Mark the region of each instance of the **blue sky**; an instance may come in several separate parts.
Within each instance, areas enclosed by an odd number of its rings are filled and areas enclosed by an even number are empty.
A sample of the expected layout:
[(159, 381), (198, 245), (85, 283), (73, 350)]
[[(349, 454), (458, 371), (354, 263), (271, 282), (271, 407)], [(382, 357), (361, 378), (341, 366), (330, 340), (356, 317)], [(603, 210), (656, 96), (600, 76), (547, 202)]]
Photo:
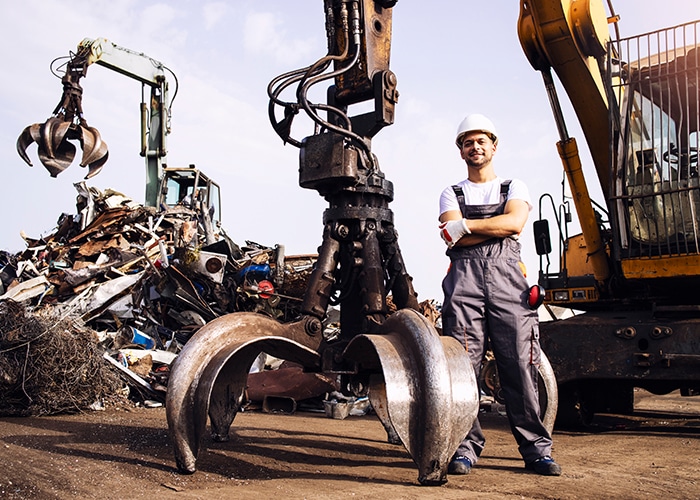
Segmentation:
[[(194, 163), (218, 181), (223, 191), (223, 226), (236, 243), (252, 240), (265, 245), (284, 244), (288, 254), (315, 253), (321, 241), (324, 200), (315, 192), (298, 187), (298, 150), (277, 138), (267, 119), (267, 85), (276, 75), (310, 64), (326, 53), (322, 0), (286, 0), (210, 2), (179, 0), (161, 3), (145, 0), (26, 0), (18, 2), (3, 1), (0, 23), (4, 76), (0, 81), (0, 160), (6, 181), (0, 195), (0, 248), (14, 253), (25, 248), (20, 230), (33, 238), (51, 232), (62, 212), (75, 214), (75, 184), (86, 174), (76, 163), (54, 180), (37, 160), (35, 145), (28, 148), (35, 168), (28, 167), (16, 154), (15, 141), (25, 126), (47, 120), (61, 96), (61, 83), (49, 72), (49, 62), (74, 50), (82, 38), (103, 38), (161, 61), (177, 75), (179, 87), (172, 109), (172, 132), (168, 139), (168, 162), (172, 167)], [(394, 183), (395, 199), (391, 206), (402, 252), (420, 299), (442, 299), (440, 284), (448, 264), (437, 230), (438, 198), (442, 189), (467, 175), (453, 140), (456, 126), (467, 113), (478, 112), (488, 115), (499, 129), (500, 140), (495, 169), (500, 176), (521, 178), (528, 183), (535, 206), (543, 192), (560, 199), (562, 172), (555, 145), (558, 137), (541, 77), (529, 65), (517, 39), (518, 2), (500, 0), (489, 4), (467, 0), (426, 2), (400, 0), (394, 9), (391, 67), (397, 76), (400, 95), (395, 124), (378, 134), (372, 143), (386, 177)], [(81, 83), (84, 89), (83, 110), (88, 123), (99, 130), (109, 147), (110, 158), (102, 172), (87, 183), (100, 189), (112, 188), (142, 202), (144, 194), (145, 166), (139, 152), (140, 83), (95, 64)], [(700, 18), (700, 4), (695, 0), (614, 0), (624, 37)], [(531, 283), (536, 282), (538, 265), (530, 225), (538, 216), (535, 208), (521, 240)], [(587, 172), (593, 173), (584, 141), (562, 88), (558, 87), (571, 135), (577, 137)], [(588, 177), (590, 191), (597, 197), (597, 179)]]

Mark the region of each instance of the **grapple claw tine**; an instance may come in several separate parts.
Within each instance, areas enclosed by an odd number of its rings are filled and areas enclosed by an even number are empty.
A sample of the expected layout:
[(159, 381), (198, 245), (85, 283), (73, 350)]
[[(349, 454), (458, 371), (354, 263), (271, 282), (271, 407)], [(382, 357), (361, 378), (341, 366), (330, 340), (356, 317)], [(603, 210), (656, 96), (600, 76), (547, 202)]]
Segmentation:
[(89, 165), (89, 169), (88, 173), (84, 179), (89, 179), (98, 174), (108, 159), (108, 153), (106, 145), (103, 142), (105, 152), (104, 155), (99, 158), (94, 162)]
[(59, 154), (58, 151), (66, 141), (66, 140), (70, 138), (68, 135), (71, 126), (71, 122), (63, 120), (57, 118), (56, 120), (60, 120), (55, 125), (51, 139), (52, 144), (54, 152), (54, 154)]
[(54, 136), (58, 126), (62, 121), (55, 117), (49, 117), (41, 126), (41, 135), (40, 144), (45, 156), (50, 159), (54, 159), (55, 141)]
[[(87, 178), (97, 174), (106, 161), (106, 157), (108, 153), (107, 146), (103, 141), (99, 132), (96, 128), (87, 126), (80, 126), (81, 139), (81, 144), (83, 151), (82, 158), (80, 164), (83, 167), (90, 165), (90, 171)], [(100, 167), (96, 170), (93, 165)]]
[(218, 440), (225, 440), (231, 424), (239, 409), (245, 388), (248, 372), (256, 356), (261, 352), (300, 363), (304, 366), (320, 366), (320, 357), (314, 349), (293, 340), (293, 323), (284, 324), (258, 313), (236, 312), (215, 319), (200, 329), (187, 343), (171, 367), (166, 403), (166, 416), (175, 454), (178, 469), (184, 473), (194, 473), (201, 440), (206, 428), (207, 414), (211, 420), (212, 430)]
[(370, 379), (369, 395), (372, 405), (380, 408), (378, 415), (390, 437), (398, 437), (419, 467), (419, 483), (426, 485), (438, 485), (446, 482), (447, 469), (450, 458), (468, 432), (477, 416), (479, 407), (478, 385), (468, 357), (461, 344), (450, 337), (441, 337), (427, 319), (413, 310), (405, 309), (392, 314), (380, 328), (380, 334), (366, 334), (355, 336), (348, 345), (343, 355), (347, 359), (373, 367), (381, 367), (382, 377), (375, 375)]
[(29, 145), (39, 137), (39, 124), (34, 124), (26, 127), (22, 132), (18, 138), (16, 145), (17, 151), (20, 156), (29, 166), (33, 166), (33, 165), (26, 151)]
[(55, 177), (64, 170), (70, 166), (76, 154), (76, 149), (74, 145), (68, 141), (63, 141), (59, 147), (54, 153), (52, 157), (49, 156), (45, 150), (43, 144), (40, 144), (38, 151), (40, 160), (52, 177)]
[(29, 129), (32, 139), (36, 142), (39, 143), (41, 138), (41, 130), (42, 124), (38, 123), (35, 123), (29, 127), (30, 131)]

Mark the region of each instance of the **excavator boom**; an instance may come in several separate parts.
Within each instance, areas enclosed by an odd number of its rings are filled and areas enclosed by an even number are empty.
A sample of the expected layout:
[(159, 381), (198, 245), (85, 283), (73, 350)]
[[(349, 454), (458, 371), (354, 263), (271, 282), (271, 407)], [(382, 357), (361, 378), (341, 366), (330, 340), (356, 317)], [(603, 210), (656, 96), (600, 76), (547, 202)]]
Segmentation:
[[(609, 139), (607, 127), (599, 126), (607, 122), (609, 105), (608, 96), (603, 79), (604, 59), (609, 38), (606, 15), (601, 1), (579, 0), (522, 0), (520, 4), (520, 14), (518, 22), (518, 33), (527, 58), (536, 70), (541, 71), (546, 78), (551, 69), (555, 72), (567, 93), (590, 148), (601, 189), (606, 196), (610, 191), (609, 156)], [(561, 134), (562, 123), (557, 119)]]
[(78, 44), (78, 51), (86, 50), (88, 52), (87, 61), (88, 65), (96, 63), (131, 78), (153, 87), (159, 87), (166, 78), (166, 67), (160, 62), (144, 54), (117, 45), (105, 38), (94, 39), (86, 38)]

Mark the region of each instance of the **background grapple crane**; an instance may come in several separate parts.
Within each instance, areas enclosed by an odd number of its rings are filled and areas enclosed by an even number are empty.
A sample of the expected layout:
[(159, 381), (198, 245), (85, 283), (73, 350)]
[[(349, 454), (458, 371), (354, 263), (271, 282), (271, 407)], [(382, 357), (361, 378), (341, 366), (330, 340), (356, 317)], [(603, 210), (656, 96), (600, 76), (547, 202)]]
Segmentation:
[[(250, 366), (260, 352), (302, 364), (307, 369), (338, 377), (344, 390), (357, 395), (368, 394), (373, 407), (388, 432), (389, 439), (402, 442), (418, 466), (420, 484), (433, 485), (445, 483), (448, 461), (476, 418), (479, 402), (477, 383), (466, 352), (455, 339), (439, 336), (433, 325), (417, 311), (417, 298), (400, 252), (389, 203), (393, 198), (393, 187), (380, 170), (377, 158), (371, 152), (371, 140), (383, 127), (392, 124), (398, 95), (395, 76), (389, 68), (393, 0), (324, 0), (329, 53), (311, 66), (276, 77), (269, 85), (271, 123), (283, 140), (300, 148), (299, 182), (302, 187), (317, 190), (328, 202), (318, 259), (304, 296), (301, 319), (284, 325), (267, 317), (250, 313), (235, 313), (216, 319), (199, 330), (186, 344), (173, 366), (168, 386), (167, 415), (179, 470), (193, 473), (208, 413), (214, 440), (225, 440), (241, 403)], [(324, 338), (322, 323), (329, 305), (340, 305), (341, 334), (332, 340)], [(292, 121), (302, 111), (315, 122), (315, 133), (300, 141), (291, 137)], [(309, 90), (314, 84), (333, 79), (335, 83), (327, 89), (327, 103), (320, 104), (309, 101)], [(374, 102), (374, 111), (349, 117), (348, 106), (367, 101)], [(281, 101), (282, 91), (294, 84), (296, 90), (294, 102)], [(399, 311), (389, 315), (386, 296), (390, 293)], [(277, 106), (284, 110), (280, 121), (274, 113)]]
[[(85, 179), (92, 178), (99, 173), (109, 157), (108, 147), (97, 128), (89, 126), (83, 112), (82, 101), (83, 90), (80, 81), (93, 63), (138, 81), (142, 84), (140, 108), (140, 154), (145, 158), (146, 168), (145, 205), (160, 208), (177, 204), (189, 195), (192, 207), (199, 202), (212, 211), (211, 220), (215, 224), (221, 221), (220, 190), (218, 184), (192, 165), (185, 167), (167, 167), (167, 137), (170, 132), (171, 106), (169, 73), (176, 84), (173, 95), (177, 95), (177, 79), (174, 73), (162, 63), (144, 54), (118, 45), (104, 38), (85, 38), (78, 45), (76, 52), (71, 52), (66, 63), (51, 69), (56, 73), (62, 72), (63, 93), (51, 116), (43, 123), (35, 123), (25, 128), (17, 140), (17, 152), (28, 165), (33, 166), (26, 149), (36, 141), (39, 160), (54, 178), (66, 169), (75, 161), (77, 142), (82, 150), (80, 165), (89, 169)], [(60, 62), (65, 58), (59, 58), (53, 62)]]

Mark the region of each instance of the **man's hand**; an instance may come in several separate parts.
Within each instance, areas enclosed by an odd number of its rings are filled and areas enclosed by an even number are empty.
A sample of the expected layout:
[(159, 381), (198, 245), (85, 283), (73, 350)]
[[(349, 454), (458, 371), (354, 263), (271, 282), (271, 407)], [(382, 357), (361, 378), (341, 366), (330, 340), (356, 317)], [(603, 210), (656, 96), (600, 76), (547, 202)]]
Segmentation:
[(439, 225), (440, 235), (450, 249), (465, 235), (471, 233), (467, 225), (467, 220), (463, 218), (462, 219), (445, 221)]

